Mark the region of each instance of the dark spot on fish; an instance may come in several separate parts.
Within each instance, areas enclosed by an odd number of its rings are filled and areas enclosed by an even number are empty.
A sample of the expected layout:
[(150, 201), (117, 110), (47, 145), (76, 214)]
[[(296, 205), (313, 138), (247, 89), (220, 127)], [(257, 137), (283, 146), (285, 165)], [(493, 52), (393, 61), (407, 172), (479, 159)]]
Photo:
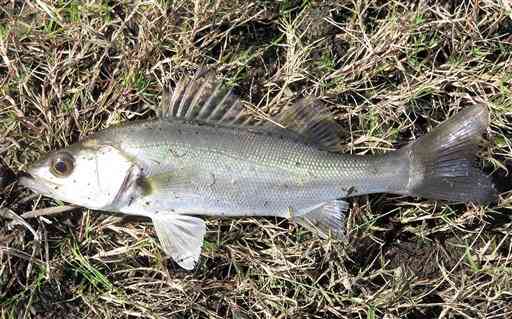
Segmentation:
[(356, 188), (353, 186), (349, 188), (347, 192), (347, 195), (345, 196), (349, 196), (355, 192), (356, 192)]
[(54, 190), (56, 191), (60, 188), (58, 186), (54, 186)]
[(195, 131), (195, 134), (198, 135), (199, 135), (199, 131)]
[(177, 132), (178, 135), (182, 135), (182, 130), (180, 129), (178, 129)]
[(151, 203), (148, 201), (146, 201), (145, 204), (147, 206), (149, 206)]
[(263, 205), (264, 207), (268, 207), (270, 203), (269, 201), (264, 201)]
[(296, 167), (300, 167), (302, 164), (301, 163), (297, 161), (295, 164)]
[(216, 182), (216, 178), (214, 174), (212, 173), (210, 173), (212, 180), (210, 184), (207, 186), (212, 187), (214, 186)]
[(175, 211), (175, 209), (169, 209), (171, 210), (169, 211), (174, 213)]
[(76, 179), (73, 179), (73, 183), (77, 184), (75, 183), (77, 183)]

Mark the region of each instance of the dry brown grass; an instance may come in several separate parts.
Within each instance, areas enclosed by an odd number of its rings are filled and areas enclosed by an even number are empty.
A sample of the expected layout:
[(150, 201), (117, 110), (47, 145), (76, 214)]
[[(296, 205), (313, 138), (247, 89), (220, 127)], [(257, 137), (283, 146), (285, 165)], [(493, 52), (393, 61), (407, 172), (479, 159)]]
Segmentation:
[(0, 318), (155, 318), (160, 317), (209, 318), (399, 318), (503, 318), (512, 317), (511, 179), (508, 174), (512, 164), (512, 11), (506, 0), (452, 1), (281, 1), (166, 1), (162, 0), (132, 1), (4, 1), (0, 9), (0, 162), (17, 172), (45, 152), (66, 145), (107, 126), (129, 120), (154, 117), (152, 107), (158, 104), (164, 83), (206, 65), (235, 85), (243, 100), (269, 112), (298, 96), (315, 94), (328, 102), (342, 128), (347, 152), (368, 153), (393, 149), (420, 135), (475, 99), (490, 106), (492, 119), (489, 145), (482, 153), (487, 171), (493, 173), (503, 191), (496, 206), (452, 205), (385, 194), (353, 199), (347, 225), (348, 242), (321, 241), (305, 230), (279, 219), (209, 219), (204, 252), (197, 270), (186, 273), (164, 258), (148, 221), (81, 210), (24, 221), (16, 216), (35, 209), (64, 205), (12, 185), (0, 191)]

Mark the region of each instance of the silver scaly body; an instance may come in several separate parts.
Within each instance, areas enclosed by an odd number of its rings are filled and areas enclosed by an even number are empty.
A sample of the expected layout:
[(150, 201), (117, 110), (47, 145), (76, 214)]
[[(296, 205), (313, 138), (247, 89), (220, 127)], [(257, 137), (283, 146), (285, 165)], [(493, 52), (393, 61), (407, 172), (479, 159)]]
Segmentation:
[(257, 132), (245, 129), (215, 127), (177, 121), (173, 122), (158, 120), (153, 122), (136, 123), (120, 128), (108, 130), (96, 137), (97, 142), (112, 145), (136, 160), (146, 177), (162, 176), (168, 179), (167, 188), (152, 186), (150, 194), (137, 198), (127, 206), (118, 208), (121, 212), (136, 214), (149, 211), (170, 213), (171, 207), (173, 212), (200, 215), (227, 216), (270, 216), (287, 217), (305, 214), (318, 204), (350, 196), (380, 192), (399, 193), (404, 192), (408, 183), (408, 163), (394, 153), (380, 156), (354, 156), (328, 152), (276, 133)]

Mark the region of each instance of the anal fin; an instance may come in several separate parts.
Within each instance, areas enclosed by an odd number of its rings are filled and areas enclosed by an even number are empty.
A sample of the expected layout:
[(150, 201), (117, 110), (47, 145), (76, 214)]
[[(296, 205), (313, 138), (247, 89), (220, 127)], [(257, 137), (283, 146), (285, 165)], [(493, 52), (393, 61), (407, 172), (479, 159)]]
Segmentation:
[(169, 214), (161, 213), (151, 217), (158, 237), (165, 253), (175, 261), (179, 265), (185, 269), (192, 270), (197, 263), (200, 256), (201, 250), (206, 229), (205, 222), (201, 219), (196, 217), (185, 215)]
[(342, 239), (344, 236), (345, 225), (344, 227), (345, 215), (350, 205), (346, 201), (340, 200), (333, 200), (335, 201), (328, 202), (316, 207), (310, 211), (303, 215), (293, 218), (293, 220), (313, 232), (317, 233), (320, 237), (325, 239), (330, 237), (338, 239)]

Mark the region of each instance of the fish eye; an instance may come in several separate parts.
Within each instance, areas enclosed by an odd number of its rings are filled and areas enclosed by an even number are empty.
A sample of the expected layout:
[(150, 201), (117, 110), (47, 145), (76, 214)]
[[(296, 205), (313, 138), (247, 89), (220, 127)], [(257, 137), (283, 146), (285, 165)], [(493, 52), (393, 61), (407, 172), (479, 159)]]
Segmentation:
[(50, 166), (52, 174), (58, 177), (64, 177), (69, 176), (72, 172), (74, 168), (74, 159), (72, 155), (68, 153), (64, 152), (56, 153), (51, 160)]

